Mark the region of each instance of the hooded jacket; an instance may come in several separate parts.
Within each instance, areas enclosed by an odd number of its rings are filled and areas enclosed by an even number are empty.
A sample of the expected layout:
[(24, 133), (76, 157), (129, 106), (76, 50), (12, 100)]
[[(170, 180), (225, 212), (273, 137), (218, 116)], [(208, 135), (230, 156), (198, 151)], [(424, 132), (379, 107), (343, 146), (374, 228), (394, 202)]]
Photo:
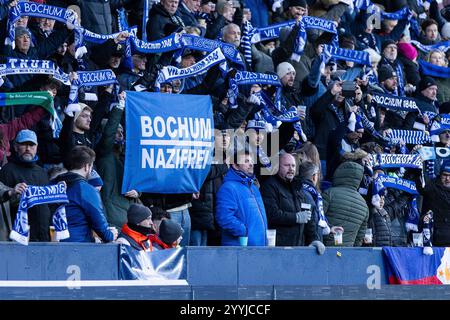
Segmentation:
[[(364, 170), (362, 166), (354, 162), (343, 162), (336, 170), (333, 177), (333, 186), (323, 193), (324, 211), (329, 223), (333, 226), (341, 226), (344, 228), (343, 239), (343, 246), (361, 246), (367, 226), (369, 215), (369, 211), (366, 202), (363, 197), (359, 194), (358, 189), (362, 180)], [(333, 240), (331, 236), (326, 237), (326, 245), (333, 245)]]
[(222, 246), (239, 246), (239, 237), (248, 236), (248, 246), (267, 246), (267, 241), (266, 233), (267, 227), (267, 221), (265, 209), (261, 195), (255, 184), (255, 180), (249, 177), (244, 177), (236, 172), (234, 169), (230, 169), (224, 178), (224, 182), (217, 195), (216, 216), (218, 225), (222, 228)]

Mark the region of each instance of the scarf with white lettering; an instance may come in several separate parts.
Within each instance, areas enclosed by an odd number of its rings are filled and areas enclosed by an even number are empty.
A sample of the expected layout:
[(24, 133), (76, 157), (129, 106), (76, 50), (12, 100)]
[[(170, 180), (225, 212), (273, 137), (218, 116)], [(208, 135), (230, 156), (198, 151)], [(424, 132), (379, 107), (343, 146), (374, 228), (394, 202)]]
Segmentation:
[(298, 62), (304, 50), (306, 44), (307, 38), (306, 30), (311, 29), (318, 29), (327, 32), (332, 33), (335, 35), (332, 42), (332, 46), (339, 47), (339, 42), (338, 33), (335, 22), (333, 21), (310, 16), (306, 16), (301, 19), (299, 24), (299, 28), (296, 39), (294, 49), (294, 53), (292, 54), (291, 59)]
[(315, 202), (318, 209), (319, 215), (319, 225), (323, 230), (323, 235), (326, 235), (330, 233), (330, 228), (329, 228), (327, 219), (324, 212), (323, 205), (323, 200), (321, 194), (317, 191), (315, 187), (308, 183), (304, 183), (302, 184), (303, 190), (304, 190), (310, 194), (313, 198)]
[(450, 50), (450, 41), (442, 42), (437, 44), (431, 45), (424, 45), (418, 41), (414, 40), (409, 41), (420, 50), (423, 52), (428, 53), (432, 51), (437, 50), (444, 52), (446, 52), (449, 48)]
[(115, 90), (114, 92), (117, 97), (119, 87), (118, 86), (118, 82), (115, 75), (113, 71), (109, 69), (103, 69), (105, 70), (89, 71), (81, 71), (77, 72), (78, 76), (77, 80), (72, 81), (69, 96), (69, 100), (68, 109), (72, 108), (74, 105), (78, 104), (78, 92), (79, 88), (86, 86), (94, 87), (95, 86), (101, 86), (113, 84), (115, 85)]
[(424, 75), (433, 77), (442, 78), (450, 78), (450, 68), (446, 67), (443, 67), (432, 64), (423, 60), (419, 60), (419, 64), (421, 71)]
[(53, 61), (45, 60), (29, 60), (13, 58), (8, 58), (8, 62), (4, 64), (0, 64), (0, 77), (9, 75), (26, 74), (41, 74), (52, 75), (54, 79), (66, 85), (70, 85), (69, 75), (63, 72)]
[(392, 131), (387, 134), (388, 139), (389, 137), (393, 143), (399, 143), (401, 139), (406, 144), (413, 144), (415, 145), (420, 144), (431, 143), (431, 139), (430, 135), (422, 131), (410, 130), (390, 130)]
[[(24, 245), (28, 245), (29, 232), (30, 228), (28, 224), (28, 210), (34, 206), (38, 205), (56, 203), (68, 203), (69, 201), (66, 194), (66, 187), (65, 183), (60, 183), (55, 185), (41, 186), (33, 186), (29, 185), (21, 197), (13, 228), (10, 234), (10, 239), (14, 240)], [(65, 216), (65, 211), (59, 207), (55, 214), (57, 218), (53, 218), (54, 223), (56, 220), (55, 229), (57, 233), (57, 238), (64, 239), (69, 237), (67, 226), (67, 220)]]
[[(281, 90), (281, 84), (278, 76), (273, 74), (256, 73), (244, 71), (237, 71), (234, 77), (230, 77), (229, 83), (228, 100), (230, 108), (234, 109), (238, 107), (237, 104), (237, 99), (239, 91), (239, 85), (250, 85), (254, 84), (269, 85), (276, 86), (277, 90)], [(277, 93), (277, 97), (279, 97), (281, 93)], [(276, 104), (279, 102), (275, 102)]]
[(150, 42), (143, 41), (134, 36), (129, 37), (132, 45), (135, 51), (147, 54), (163, 53), (166, 52), (173, 51), (183, 48), (183, 43), (181, 42), (182, 36), (178, 33), (174, 33), (169, 36)]
[(436, 142), (440, 142), (440, 140), (439, 136), (442, 132), (446, 131), (450, 131), (450, 115), (442, 114), (440, 114), (434, 118), (429, 129), (432, 141)]
[(196, 76), (201, 74), (205, 72), (215, 65), (220, 63), (220, 67), (223, 72), (227, 71), (227, 66), (226, 59), (219, 47), (212, 52), (192, 66), (186, 68), (180, 69), (174, 66), (166, 66), (159, 71), (157, 79), (155, 83), (155, 90), (159, 91), (160, 86), (161, 84), (171, 82), (175, 80), (180, 79)]
[(409, 155), (401, 154), (376, 154), (372, 159), (372, 168), (378, 167), (385, 168), (398, 168), (403, 167), (422, 170), (423, 165), (423, 161), (419, 154), (407, 154)]
[(376, 103), (377, 106), (392, 110), (400, 111), (413, 112), (421, 112), (417, 105), (415, 100), (411, 98), (407, 98), (393, 95), (389, 94), (375, 93), (373, 95), (372, 103)]
[(369, 53), (365, 51), (360, 51), (340, 48), (335, 46), (325, 45), (324, 50), (333, 58), (337, 60), (350, 61), (363, 65), (371, 66), (371, 63)]

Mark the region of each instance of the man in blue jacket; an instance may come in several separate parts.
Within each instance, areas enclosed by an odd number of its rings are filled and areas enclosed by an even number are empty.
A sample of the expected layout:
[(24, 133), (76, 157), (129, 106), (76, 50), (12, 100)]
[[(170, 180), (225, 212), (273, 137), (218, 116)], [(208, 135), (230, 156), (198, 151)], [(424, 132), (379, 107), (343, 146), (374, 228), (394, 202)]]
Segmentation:
[(254, 166), (252, 156), (246, 152), (241, 151), (235, 157), (238, 163), (234, 163), (224, 178), (223, 184), (217, 193), (216, 214), (217, 223), (222, 228), (222, 240), (221, 242), (223, 246), (239, 246), (239, 237), (248, 236), (248, 246), (267, 246), (267, 240), (266, 234), (267, 226), (267, 220), (264, 206), (260, 192), (256, 185), (257, 181), (253, 173)]
[(94, 187), (89, 184), (87, 180), (92, 170), (95, 157), (95, 152), (91, 149), (85, 146), (76, 146), (71, 150), (68, 161), (69, 172), (57, 177), (56, 181), (65, 181), (67, 185), (67, 194), (69, 201), (65, 208), (70, 236), (71, 237), (63, 241), (72, 242), (94, 242), (93, 232), (94, 230), (103, 242), (109, 242), (113, 241), (117, 238), (118, 234), (117, 230), (109, 230), (99, 192)]

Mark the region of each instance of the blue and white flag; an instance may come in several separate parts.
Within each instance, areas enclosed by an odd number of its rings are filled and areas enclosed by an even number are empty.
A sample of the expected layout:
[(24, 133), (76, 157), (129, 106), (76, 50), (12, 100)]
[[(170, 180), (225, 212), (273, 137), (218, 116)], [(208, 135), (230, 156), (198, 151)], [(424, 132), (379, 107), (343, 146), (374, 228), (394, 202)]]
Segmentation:
[[(433, 160), (437, 159), (436, 158), (436, 152), (435, 147), (423, 147), (419, 149), (418, 152), (421, 156), (424, 161)], [(449, 150), (450, 152), (450, 149)]]
[(387, 137), (394, 143), (398, 143), (402, 141), (406, 144), (412, 144), (416, 145), (419, 144), (432, 143), (431, 138), (429, 134), (423, 131), (409, 130), (390, 130), (392, 131), (388, 132)]
[(382, 107), (388, 109), (401, 111), (414, 112), (421, 112), (417, 105), (415, 100), (411, 98), (407, 98), (391, 95), (390, 94), (374, 93), (372, 99), (372, 103), (376, 103), (377, 107)]
[(123, 193), (133, 189), (142, 192), (175, 194), (182, 193), (193, 193), (199, 191), (209, 171), (211, 162), (213, 158), (214, 136), (214, 128), (211, 98), (209, 96), (189, 95), (179, 94), (175, 95), (158, 93), (138, 92), (128, 91), (126, 98), (126, 141), (125, 170), (122, 188)]
[(70, 80), (69, 75), (63, 72), (53, 61), (45, 60), (29, 60), (13, 58), (8, 58), (7, 63), (3, 64), (0, 64), (0, 77), (9, 75), (28, 74), (41, 74), (52, 75), (53, 78), (66, 85), (70, 85)]
[[(10, 234), (10, 239), (18, 242), (27, 246), (29, 237), (29, 232), (30, 228), (28, 224), (28, 209), (34, 206), (38, 205), (56, 203), (68, 203), (69, 201), (66, 194), (66, 184), (62, 182), (54, 185), (42, 186), (33, 186), (29, 185), (21, 197), (13, 228)], [(66, 220), (54, 228), (59, 232), (60, 239), (63, 239), (68, 233), (67, 228), (67, 219), (58, 212), (57, 214), (60, 220)]]

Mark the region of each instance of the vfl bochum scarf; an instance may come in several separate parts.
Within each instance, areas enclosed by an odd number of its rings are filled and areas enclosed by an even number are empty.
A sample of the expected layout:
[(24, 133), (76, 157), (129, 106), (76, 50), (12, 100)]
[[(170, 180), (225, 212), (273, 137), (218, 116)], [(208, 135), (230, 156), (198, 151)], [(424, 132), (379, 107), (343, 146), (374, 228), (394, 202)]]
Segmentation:
[(369, 53), (365, 51), (359, 51), (347, 49), (340, 48), (335, 46), (325, 45), (324, 50), (333, 58), (337, 60), (351, 61), (353, 62), (371, 67), (371, 63)]
[(421, 43), (415, 40), (411, 40), (410, 42), (415, 45), (418, 49), (426, 53), (428, 53), (434, 50), (438, 50), (444, 52), (446, 52), (449, 48), (450, 50), (450, 41), (443, 42), (433, 45), (424, 45)]
[(407, 155), (401, 154), (377, 154), (372, 160), (372, 168), (378, 167), (385, 168), (398, 168), (403, 167), (422, 170), (423, 164), (422, 159), (419, 154), (411, 154)]
[(0, 77), (9, 75), (26, 74), (42, 74), (51, 75), (57, 80), (66, 85), (70, 85), (69, 75), (60, 70), (58, 66), (54, 62), (47, 60), (28, 60), (12, 58), (8, 58), (7, 64), (0, 64)]
[(310, 193), (314, 200), (318, 209), (319, 215), (319, 226), (324, 229), (323, 230), (323, 234), (325, 235), (329, 234), (330, 230), (327, 219), (324, 213), (323, 206), (323, 200), (321, 194), (311, 185), (307, 183), (303, 183), (302, 186), (304, 190)]
[(221, 70), (225, 72), (227, 68), (226, 60), (220, 48), (217, 48), (203, 59), (191, 66), (186, 68), (182, 69), (172, 66), (167, 66), (163, 67), (163, 69), (159, 71), (157, 79), (155, 83), (155, 89), (159, 92), (160, 85), (164, 83), (171, 82), (178, 79), (181, 79), (199, 75), (205, 72), (210, 68), (217, 64), (220, 64)]
[(440, 67), (422, 60), (419, 60), (419, 63), (421, 71), (424, 75), (433, 77), (442, 78), (450, 78), (450, 68), (446, 67)]
[(450, 115), (442, 114), (440, 115), (435, 117), (432, 122), (430, 129), (429, 128), (432, 141), (436, 142), (440, 142), (439, 136), (442, 132), (446, 131), (450, 131)]
[[(55, 185), (41, 186), (28, 186), (26, 191), (22, 195), (20, 201), (18, 210), (14, 224), (13, 229), (10, 234), (10, 239), (14, 240), (24, 245), (28, 245), (29, 232), (30, 228), (28, 224), (28, 210), (34, 206), (38, 205), (56, 203), (69, 203), (66, 193), (66, 187), (65, 183), (60, 183)], [(68, 238), (67, 220), (65, 216), (65, 211), (60, 208), (55, 212), (56, 218), (52, 219), (57, 222), (55, 225), (55, 229), (57, 233), (57, 237), (60, 239)]]
[(278, 87), (278, 90), (281, 90), (281, 84), (278, 76), (270, 74), (257, 73), (242, 71), (238, 71), (232, 79), (230, 76), (229, 85), (229, 90), (228, 94), (229, 104), (232, 109), (237, 108), (237, 98), (239, 91), (238, 85), (258, 84), (265, 85), (270, 85)]
[(420, 144), (431, 143), (431, 137), (426, 133), (422, 131), (410, 130), (393, 130), (387, 135), (388, 139), (389, 137), (393, 143), (399, 143), (401, 139), (406, 144), (413, 144), (415, 145)]
[(387, 94), (378, 93), (374, 93), (373, 96), (372, 103), (376, 103), (376, 106), (386, 108), (392, 110), (412, 112), (420, 112), (415, 100), (410, 98), (406, 98), (398, 96)]
[[(103, 69), (105, 70), (89, 71), (81, 71), (77, 72), (78, 76), (78, 79), (73, 81), (72, 82), (69, 95), (69, 103), (68, 107), (78, 103), (78, 91), (80, 87), (87, 86), (101, 86), (113, 84), (117, 85), (118, 83), (115, 75), (113, 71), (109, 69)], [(116, 85), (116, 94), (118, 89)]]

